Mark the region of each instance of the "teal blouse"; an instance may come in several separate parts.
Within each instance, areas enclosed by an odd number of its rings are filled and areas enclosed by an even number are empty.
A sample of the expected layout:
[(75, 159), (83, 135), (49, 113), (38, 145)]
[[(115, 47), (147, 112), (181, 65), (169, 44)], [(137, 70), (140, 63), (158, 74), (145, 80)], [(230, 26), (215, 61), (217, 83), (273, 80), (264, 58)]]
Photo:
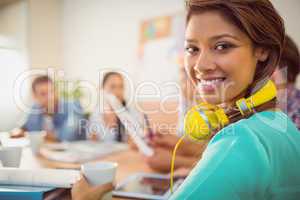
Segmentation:
[(250, 118), (241, 120), (228, 126), (215, 135), (209, 143), (201, 159), (184, 182), (179, 188), (171, 197), (171, 199), (182, 200), (186, 199), (191, 200), (197, 199), (202, 200), (285, 200), (300, 200), (300, 133), (293, 123), (285, 114), (280, 111), (265, 111), (252, 115)]

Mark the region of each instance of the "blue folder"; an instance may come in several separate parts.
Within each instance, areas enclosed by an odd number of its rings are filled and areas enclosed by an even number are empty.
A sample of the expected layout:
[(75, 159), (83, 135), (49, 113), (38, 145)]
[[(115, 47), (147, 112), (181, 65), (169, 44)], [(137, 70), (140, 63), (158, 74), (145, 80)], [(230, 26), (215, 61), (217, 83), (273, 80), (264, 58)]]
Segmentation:
[(0, 200), (19, 200), (23, 199), (30, 200), (43, 200), (44, 198), (44, 193), (48, 192), (56, 188), (44, 187), (40, 187), (20, 186), (16, 186), (0, 185)]

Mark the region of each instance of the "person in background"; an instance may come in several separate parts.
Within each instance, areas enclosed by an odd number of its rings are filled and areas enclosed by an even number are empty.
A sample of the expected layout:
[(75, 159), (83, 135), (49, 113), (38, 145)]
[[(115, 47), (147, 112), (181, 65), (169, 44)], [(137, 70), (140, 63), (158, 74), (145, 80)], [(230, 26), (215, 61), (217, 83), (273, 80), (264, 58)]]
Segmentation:
[[(90, 119), (90, 123), (89, 134), (91, 138), (97, 140), (99, 139), (104, 141), (108, 141), (127, 142), (128, 138), (126, 134), (125, 126), (123, 125), (121, 121), (113, 110), (111, 106), (104, 102), (104, 108), (101, 108), (99, 104), (97, 110), (91, 115)], [(105, 92), (101, 92), (101, 95), (109, 94), (110, 95), (114, 95), (124, 107), (139, 123), (143, 123), (142, 118), (139, 112), (132, 108), (128, 106), (126, 101), (124, 91), (125, 93), (125, 88), (123, 76), (117, 72), (109, 72), (104, 75), (102, 83), (100, 88)]]
[(81, 128), (80, 123), (85, 123), (84, 115), (80, 103), (77, 101), (67, 101), (59, 99), (57, 94), (55, 90), (55, 85), (51, 78), (45, 75), (46, 76), (40, 76), (35, 78), (32, 83), (32, 91), (33, 97), (35, 102), (31, 109), (30, 113), (27, 117), (25, 124), (18, 129), (12, 132), (11, 137), (23, 137), (25, 134), (25, 132), (42, 131), (46, 131), (46, 140), (57, 142), (64, 141), (71, 141), (82, 140), (86, 139), (84, 128)]
[(286, 36), (285, 43), (278, 69), (274, 73), (272, 77), (277, 85), (278, 89), (278, 98), (279, 106), (293, 121), (296, 125), (299, 130), (300, 128), (300, 90), (296, 88), (297, 75), (299, 75), (300, 67), (300, 55), (299, 50), (297, 46), (290, 36)]

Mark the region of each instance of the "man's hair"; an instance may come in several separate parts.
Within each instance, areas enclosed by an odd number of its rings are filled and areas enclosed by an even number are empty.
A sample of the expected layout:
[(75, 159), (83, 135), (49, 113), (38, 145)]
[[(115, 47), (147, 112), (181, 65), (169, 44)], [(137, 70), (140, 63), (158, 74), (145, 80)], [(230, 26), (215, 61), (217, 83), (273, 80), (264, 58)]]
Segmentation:
[(52, 79), (48, 76), (46, 75), (42, 75), (44, 76), (39, 76), (34, 79), (32, 83), (32, 91), (35, 92), (36, 86), (40, 84), (47, 83), (53, 83)]

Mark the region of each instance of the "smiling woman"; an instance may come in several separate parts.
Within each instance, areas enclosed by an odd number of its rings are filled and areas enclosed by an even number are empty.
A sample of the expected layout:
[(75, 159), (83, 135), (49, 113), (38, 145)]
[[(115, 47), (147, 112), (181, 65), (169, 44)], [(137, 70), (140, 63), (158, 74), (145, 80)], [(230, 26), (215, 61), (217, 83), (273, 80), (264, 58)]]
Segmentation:
[[(213, 133), (210, 141), (199, 162), (181, 186), (170, 199), (216, 199), (220, 200), (257, 199), (297, 199), (300, 195), (300, 173), (298, 169), (300, 162), (300, 133), (288, 117), (276, 108), (276, 91), (272, 82), (268, 81), (279, 61), (285, 37), (284, 25), (282, 20), (269, 0), (187, 0), (187, 18), (185, 46), (185, 65), (188, 73), (201, 98), (202, 103), (191, 110), (185, 119), (185, 130), (187, 135), (196, 140), (204, 138), (202, 132)], [(215, 115), (218, 120), (210, 118), (208, 110)], [(215, 126), (213, 120), (221, 122), (221, 126)], [(256, 102), (259, 98), (262, 104), (256, 108)], [(235, 118), (231, 118), (230, 114), (234, 113)], [(207, 125), (208, 130), (201, 125)]]

